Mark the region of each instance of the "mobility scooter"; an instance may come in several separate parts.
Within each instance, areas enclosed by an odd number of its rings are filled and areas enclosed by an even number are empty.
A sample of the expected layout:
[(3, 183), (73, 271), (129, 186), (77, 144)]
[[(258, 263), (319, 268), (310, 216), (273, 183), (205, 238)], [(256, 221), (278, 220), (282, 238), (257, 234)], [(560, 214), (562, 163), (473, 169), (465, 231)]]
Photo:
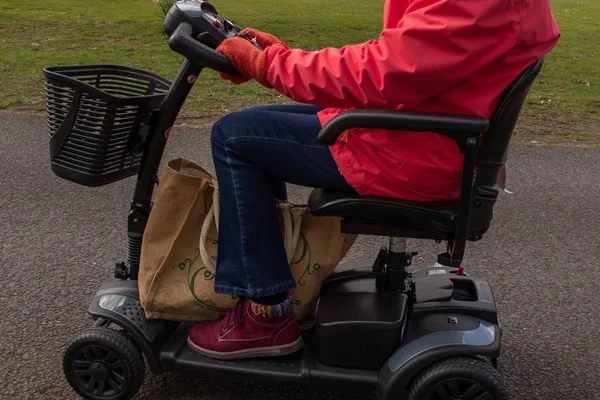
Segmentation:
[[(186, 341), (190, 323), (146, 319), (139, 301), (137, 281), (143, 231), (151, 209), (153, 189), (158, 183), (157, 173), (171, 128), (199, 73), (205, 68), (231, 73), (236, 72), (226, 57), (214, 50), (221, 41), (239, 33), (241, 27), (221, 17), (208, 1), (188, 0), (176, 2), (165, 17), (164, 26), (170, 48), (186, 58), (173, 82), (138, 69), (107, 65), (45, 67), (50, 138), (51, 168), (60, 177), (86, 186), (100, 186), (137, 174), (137, 181), (129, 215), (126, 260), (116, 265), (115, 275), (100, 287), (87, 310), (95, 322), (68, 344), (63, 360), (65, 377), (76, 392), (86, 399), (130, 399), (142, 386), (147, 365), (152, 373), (176, 372), (208, 377), (306, 385), (325, 390), (363, 392), (381, 400), (410, 399), (505, 400), (509, 394), (499, 375), (501, 328), (490, 284), (462, 266), (466, 243), (480, 240), (489, 229), (499, 191), (495, 181), (507, 157), (508, 146), (524, 100), (543, 63), (541, 59), (531, 65), (508, 87), (491, 120), (473, 117), (381, 110), (354, 110), (343, 113), (324, 126), (317, 139), (323, 145), (332, 145), (343, 131), (355, 127), (434, 132), (454, 140), (465, 157), (460, 196), (455, 202), (423, 203), (363, 196), (316, 187), (308, 200), (309, 211), (316, 216), (336, 216), (342, 219), (342, 232), (389, 237), (389, 245), (381, 249), (374, 259), (354, 261), (339, 266), (322, 287), (314, 327), (304, 332), (305, 348), (294, 354), (279, 358), (220, 361), (206, 358), (189, 349)], [(417, 267), (411, 264), (414, 254), (406, 250), (406, 237), (447, 242), (447, 248), (431, 266)]]

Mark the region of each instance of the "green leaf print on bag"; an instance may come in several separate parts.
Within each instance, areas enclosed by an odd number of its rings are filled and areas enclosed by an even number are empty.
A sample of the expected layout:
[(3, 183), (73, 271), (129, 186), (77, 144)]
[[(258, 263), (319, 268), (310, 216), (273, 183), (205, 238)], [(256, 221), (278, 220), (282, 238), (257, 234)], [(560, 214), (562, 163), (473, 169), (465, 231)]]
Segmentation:
[[(301, 264), (308, 256), (308, 259), (306, 263), (306, 267), (304, 271), (297, 281), (297, 285), (303, 286), (306, 284), (305, 277), (314, 275), (321, 268), (320, 264), (316, 263), (312, 264), (311, 259), (311, 251), (309, 243), (304, 234), (300, 233), (303, 245), (303, 249), (302, 253), (298, 259), (290, 261), (290, 265)], [(299, 305), (302, 303), (297, 299), (295, 299), (294, 304)]]
[[(187, 268), (187, 277), (188, 287), (194, 299), (194, 304), (212, 311), (221, 312), (227, 312), (229, 309), (222, 308), (211, 305), (201, 300), (195, 293), (195, 285), (198, 274), (206, 281), (214, 280), (215, 275), (204, 266), (199, 268), (192, 273), (192, 268), (201, 253), (198, 247), (193, 251), (197, 254), (193, 259), (187, 258), (178, 264), (178, 268), (183, 271)], [(232, 296), (232, 299), (237, 299), (237, 296)]]

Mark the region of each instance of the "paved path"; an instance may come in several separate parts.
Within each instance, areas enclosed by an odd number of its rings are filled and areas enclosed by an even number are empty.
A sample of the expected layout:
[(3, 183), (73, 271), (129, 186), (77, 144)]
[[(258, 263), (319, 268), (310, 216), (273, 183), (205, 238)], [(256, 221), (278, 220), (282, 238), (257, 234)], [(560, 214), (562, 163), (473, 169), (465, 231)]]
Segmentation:
[[(492, 282), (504, 326), (503, 371), (515, 399), (596, 399), (600, 397), (600, 316), (600, 151), (579, 149), (513, 148), (510, 159), (509, 184), (515, 195), (503, 197), (497, 208), (494, 226), (484, 240), (470, 246), (466, 261)], [(80, 329), (88, 326), (87, 305), (100, 282), (111, 274), (114, 262), (122, 259), (128, 207), (134, 184), (132, 179), (97, 189), (79, 187), (56, 178), (49, 169), (45, 119), (0, 113), (0, 309), (0, 399), (77, 399), (63, 379), (60, 362), (62, 347)], [(171, 375), (148, 376), (139, 399), (213, 399), (276, 400), (347, 398), (339, 395), (297, 391), (291, 393), (269, 386), (218, 383), (210, 380)], [(175, 129), (165, 159), (183, 156), (211, 166), (207, 134), (192, 129)], [(378, 238), (360, 238), (349, 257), (371, 256), (382, 243)], [(442, 250), (442, 246), (413, 241), (416, 250), (433, 255)], [(292, 198), (303, 201), (307, 191), (294, 189)]]

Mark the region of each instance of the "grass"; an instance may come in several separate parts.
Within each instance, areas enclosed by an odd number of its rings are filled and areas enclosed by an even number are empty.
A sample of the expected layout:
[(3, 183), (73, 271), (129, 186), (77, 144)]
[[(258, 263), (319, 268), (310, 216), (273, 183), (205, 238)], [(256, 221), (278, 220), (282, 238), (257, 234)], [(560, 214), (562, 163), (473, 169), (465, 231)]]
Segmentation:
[[(42, 67), (49, 65), (61, 65), (107, 63), (131, 66), (148, 70), (172, 79), (184, 58), (168, 49), (166, 37), (162, 35), (162, 24), (159, 7), (150, 0), (130, 0), (126, 2), (111, 0), (48, 0), (37, 7), (27, 7), (17, 0), (3, 0), (0, 4), (0, 29), (11, 34), (0, 37), (0, 102), (13, 105), (17, 103), (43, 107), (43, 84)], [(212, 2), (222, 14), (243, 25), (269, 30), (294, 46), (317, 48), (321, 46), (341, 46), (349, 40), (358, 42), (377, 36), (381, 9), (383, 1), (366, 4), (358, 2), (347, 12), (339, 12), (346, 0), (333, 0), (325, 5), (313, 0), (302, 0), (298, 2), (254, 1), (243, 0), (233, 3), (222, 0)], [(220, 80), (214, 71), (205, 71), (200, 77), (187, 103), (186, 108), (215, 115), (250, 105), (287, 101), (275, 92), (267, 90), (256, 84), (233, 86)], [(311, 19), (303, 10), (322, 8), (319, 16)], [(335, 18), (344, 19), (344, 26), (330, 24)], [(17, 24), (13, 23), (17, 14), (21, 21)], [(328, 24), (328, 35), (321, 34)]]
[[(1, 0), (0, 5), (0, 73), (0, 108), (44, 110), (42, 67), (51, 65), (107, 63), (131, 66), (148, 70), (172, 79), (184, 58), (169, 50), (162, 29), (159, 7), (150, 0), (46, 0), (31, 7), (19, 0)], [(600, 98), (600, 7), (597, 0), (553, 0), (552, 5), (562, 33), (561, 42), (548, 57), (543, 73), (535, 83), (523, 113), (532, 126), (521, 130), (530, 136), (536, 134), (536, 126), (544, 125), (548, 142), (557, 139), (578, 142), (593, 140), (598, 130)], [(356, 0), (301, 0), (289, 1), (267, 0), (240, 0), (234, 1), (212, 0), (219, 12), (243, 26), (250, 26), (271, 32), (292, 46), (309, 50), (362, 42), (378, 36), (381, 27), (383, 0), (360, 1)], [(257, 104), (288, 102), (285, 98), (256, 84), (236, 86), (220, 81), (214, 71), (206, 71), (200, 77), (186, 105), (186, 110), (209, 116), (218, 116), (233, 110)], [(565, 121), (577, 121), (578, 127), (573, 131)]]
[(552, 0), (554, 14), (562, 33), (561, 40), (553, 52), (549, 54), (542, 74), (536, 81), (528, 98), (524, 111), (525, 117), (521, 122), (521, 128), (527, 141), (552, 144), (565, 142), (570, 143), (600, 145), (600, 58), (600, 3), (596, 0)]

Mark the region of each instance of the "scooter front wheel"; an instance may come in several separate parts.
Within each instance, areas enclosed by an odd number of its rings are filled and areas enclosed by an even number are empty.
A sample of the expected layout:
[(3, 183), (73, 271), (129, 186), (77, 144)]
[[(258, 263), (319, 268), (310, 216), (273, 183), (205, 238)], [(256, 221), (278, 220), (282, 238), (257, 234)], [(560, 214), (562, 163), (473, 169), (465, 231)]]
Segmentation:
[(500, 375), (491, 365), (480, 359), (464, 357), (453, 357), (439, 362), (427, 368), (416, 378), (409, 391), (409, 400), (453, 400), (457, 399), (468, 400), (508, 400), (508, 391)]
[(73, 389), (84, 398), (90, 400), (124, 400), (132, 398), (138, 391), (142, 385), (145, 374), (145, 365), (141, 352), (133, 342), (119, 332), (104, 327), (94, 327), (81, 332), (68, 346), (63, 357), (63, 369), (67, 380)]

